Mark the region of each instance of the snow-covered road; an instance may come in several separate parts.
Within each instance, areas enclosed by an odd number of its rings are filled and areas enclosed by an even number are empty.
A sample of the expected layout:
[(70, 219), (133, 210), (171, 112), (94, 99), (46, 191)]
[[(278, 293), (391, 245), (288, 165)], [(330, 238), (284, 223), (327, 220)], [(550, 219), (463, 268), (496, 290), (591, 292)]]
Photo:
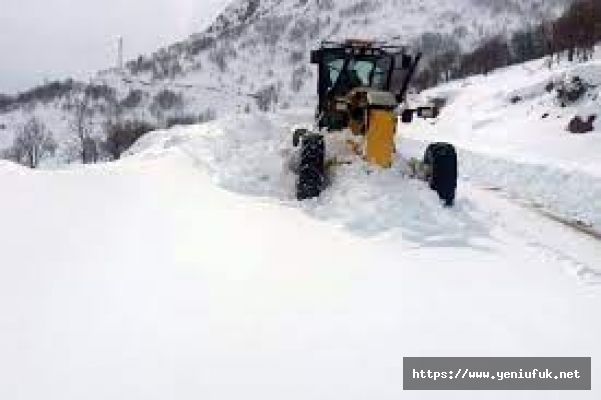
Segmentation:
[[(498, 187), (508, 195), (541, 207), (564, 218), (582, 221), (601, 232), (601, 135), (600, 128), (585, 134), (572, 134), (566, 130), (571, 120), (577, 115), (584, 119), (600, 114), (601, 60), (598, 56), (587, 63), (560, 63), (550, 68), (545, 60), (539, 60), (498, 70), (486, 76), (476, 76), (439, 86), (421, 94), (425, 98), (436, 98), (446, 103), (439, 119), (432, 122), (419, 121), (415, 125), (402, 127), (404, 136), (419, 142), (444, 141), (453, 143), (460, 150), (462, 178), (482, 187)], [(557, 88), (576, 78), (581, 79), (589, 87), (579, 100), (562, 105)]]
[[(564, 356), (601, 357), (601, 296), (598, 273), (601, 247), (596, 241), (490, 193), (462, 184), (456, 209), (445, 211), (427, 188), (392, 171), (367, 174), (360, 168), (345, 169), (321, 199), (300, 206), (287, 198), (286, 180), (278, 166), (280, 121), (277, 117), (249, 117), (149, 135), (135, 148), (135, 154), (115, 164), (35, 173), (4, 163), (0, 165), (0, 260), (0, 399), (289, 399), (443, 398), (435, 393), (402, 392), (402, 358), (408, 356)], [(595, 391), (576, 393), (511, 393), (515, 399), (595, 399), (600, 395)], [(482, 393), (444, 393), (446, 399), (481, 399)], [(593, 387), (598, 386), (601, 372), (593, 361)], [(490, 392), (486, 398), (507, 399), (507, 393)]]

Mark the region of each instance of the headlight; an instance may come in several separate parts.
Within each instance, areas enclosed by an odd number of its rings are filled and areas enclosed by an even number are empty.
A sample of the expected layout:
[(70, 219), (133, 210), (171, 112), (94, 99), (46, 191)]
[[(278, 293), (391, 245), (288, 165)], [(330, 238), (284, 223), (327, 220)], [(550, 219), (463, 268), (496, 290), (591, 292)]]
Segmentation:
[(345, 112), (348, 111), (348, 104), (344, 102), (336, 102), (335, 105), (336, 112), (337, 111)]

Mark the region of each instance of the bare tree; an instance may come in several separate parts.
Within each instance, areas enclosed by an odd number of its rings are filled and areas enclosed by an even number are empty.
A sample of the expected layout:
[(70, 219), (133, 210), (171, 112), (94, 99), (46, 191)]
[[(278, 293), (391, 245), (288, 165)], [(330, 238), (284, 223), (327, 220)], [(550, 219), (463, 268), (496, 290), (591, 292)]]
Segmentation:
[(90, 98), (88, 88), (87, 86), (79, 95), (74, 95), (71, 100), (71, 104), (73, 112), (73, 118), (71, 122), (71, 130), (76, 140), (79, 155), (82, 163), (86, 164), (94, 162), (94, 155), (90, 153), (92, 149), (90, 145), (91, 141), (93, 111), (90, 105)]
[(6, 157), (16, 162), (34, 169), (38, 167), (40, 162), (43, 158), (54, 154), (57, 146), (53, 138), (51, 133), (43, 123), (37, 117), (31, 117), (19, 130), (18, 134), (15, 138), (12, 146), (8, 151)]

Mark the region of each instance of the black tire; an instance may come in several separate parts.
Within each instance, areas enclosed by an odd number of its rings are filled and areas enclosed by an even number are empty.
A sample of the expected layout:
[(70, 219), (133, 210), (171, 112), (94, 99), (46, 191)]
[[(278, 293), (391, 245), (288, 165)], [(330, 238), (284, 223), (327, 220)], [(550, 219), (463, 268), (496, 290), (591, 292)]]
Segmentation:
[(325, 186), (325, 144), (323, 136), (313, 134), (302, 137), (301, 153), (297, 184), (297, 199), (301, 201), (314, 198), (319, 197)]
[(457, 184), (458, 170), (457, 154), (455, 148), (451, 144), (445, 143), (433, 143), (427, 149), (424, 158), (424, 163), (428, 169), (428, 181), (431, 189), (437, 192), (440, 198), (445, 202), (445, 206), (449, 207), (453, 206), (455, 200)]

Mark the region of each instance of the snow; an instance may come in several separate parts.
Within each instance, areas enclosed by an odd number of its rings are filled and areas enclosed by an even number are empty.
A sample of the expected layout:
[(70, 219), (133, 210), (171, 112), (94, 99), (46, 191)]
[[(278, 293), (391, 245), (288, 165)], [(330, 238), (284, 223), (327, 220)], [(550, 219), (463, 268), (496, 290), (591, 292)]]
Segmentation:
[[(598, 58), (583, 64), (560, 63), (549, 70), (545, 61), (541, 60), (496, 71), (488, 76), (477, 76), (438, 87), (422, 94), (423, 98), (446, 98), (448, 102), (439, 119), (433, 122), (421, 122), (402, 128), (402, 133), (409, 141), (402, 146), (412, 148), (414, 153), (420, 153), (427, 143), (435, 141), (451, 142), (459, 148), (462, 177), (481, 187), (501, 189), (508, 195), (538, 206), (567, 218), (579, 220), (601, 228), (601, 207), (599, 201), (601, 197), (601, 138), (598, 126), (594, 132), (578, 135), (568, 133), (566, 129), (569, 122), (576, 114), (585, 118), (600, 111), (599, 91), (601, 63)], [(545, 87), (551, 82), (564, 81), (577, 76), (594, 86), (583, 99), (572, 105), (561, 107), (555, 92), (546, 92)], [(517, 96), (522, 99), (514, 104), (510, 100)]]
[[(121, 111), (125, 119), (141, 119), (158, 126), (165, 126), (165, 117), (178, 116), (195, 117), (209, 109), (222, 116), (250, 109), (257, 110), (257, 100), (251, 96), (271, 86), (276, 87), (278, 100), (270, 109), (312, 106), (315, 102), (316, 75), (314, 66), (309, 65), (309, 54), (323, 40), (343, 40), (349, 38), (368, 38), (412, 45), (422, 34), (431, 33), (430, 40), (436, 42), (434, 34), (457, 40), (459, 46), (469, 50), (484, 38), (512, 32), (525, 26), (552, 19), (560, 14), (569, 0), (530, 0), (526, 2), (514, 0), (495, 1), (457, 0), (442, 2), (435, 0), (386, 0), (302, 1), (263, 0), (254, 2), (236, 0), (203, 6), (207, 16), (224, 9), (209, 31), (200, 26), (201, 32), (143, 57), (153, 67), (137, 73), (113, 69), (99, 72), (90, 82), (96, 85), (107, 85), (115, 90), (117, 99), (124, 100), (132, 90), (140, 90), (145, 95), (138, 107)], [(0, 113), (0, 125), (6, 125), (5, 133), (0, 131), (0, 150), (9, 147), (21, 124), (33, 114), (39, 115), (46, 123), (59, 143), (58, 163), (66, 163), (70, 158), (72, 135), (69, 124), (73, 112), (63, 106), (70, 94), (49, 103), (35, 102), (19, 105), (17, 110)], [(183, 94), (185, 106), (154, 115), (149, 110), (155, 95), (164, 89)], [(103, 138), (105, 124), (110, 117), (105, 100), (95, 102), (94, 137)], [(160, 72), (176, 62), (183, 70), (173, 75), (153, 77), (153, 68)], [(249, 20), (241, 20), (253, 3), (259, 6)], [(225, 71), (214, 62), (215, 54), (224, 54)], [(215, 44), (200, 50), (203, 40), (215, 40)], [(293, 88), (293, 76), (301, 76), (299, 88)]]
[[(447, 97), (451, 99), (440, 122), (427, 131), (427, 135), (436, 139), (448, 137), (471, 149), (520, 161), (528, 160), (532, 163), (561, 166), (567, 169), (575, 169), (601, 177), (601, 164), (595, 154), (601, 153), (601, 141), (598, 134), (586, 135), (571, 135), (566, 132), (567, 123), (577, 114), (585, 118), (599, 110), (598, 88), (590, 89), (587, 97), (573, 106), (561, 108), (554, 91), (547, 94), (545, 88), (547, 84), (578, 75), (591, 85), (601, 85), (601, 59), (582, 64), (569, 64), (548, 69), (540, 59), (529, 64), (519, 65), (495, 72), (488, 77), (480, 76), (442, 86), (425, 93), (426, 97)], [(511, 104), (510, 99), (516, 96), (523, 98), (516, 104)], [(550, 114), (545, 119), (543, 114)]]
[[(447, 211), (425, 184), (405, 178), (398, 168), (381, 172), (359, 164), (340, 170), (322, 198), (300, 204), (291, 199), (290, 177), (283, 169), (292, 127), (307, 122), (309, 113), (233, 115), (204, 125), (152, 133), (140, 141), (127, 157), (117, 163), (53, 171), (31, 171), (6, 163), (1, 163), (0, 239), (0, 397), (4, 399), (222, 399), (441, 398), (432, 392), (402, 392), (402, 356), (564, 356), (601, 357), (599, 311), (601, 247), (598, 242), (499, 196), (462, 181), (457, 207)], [(512, 392), (516, 399), (590, 399), (599, 397), (594, 392)], [(480, 393), (450, 392), (444, 396), (451, 399), (480, 399)], [(506, 392), (490, 392), (486, 398), (506, 399)], [(593, 362), (594, 388), (601, 374)]]
[[(184, 75), (167, 79), (105, 71), (93, 80), (116, 88), (119, 100), (133, 89), (144, 90), (145, 100), (128, 118), (156, 119), (147, 108), (153, 96), (165, 88), (183, 93), (186, 105), (173, 113), (193, 116), (211, 107), (221, 118), (209, 123), (154, 132), (141, 139), (122, 160), (109, 164), (61, 168), (51, 159), (46, 170), (32, 171), (0, 160), (0, 398), (9, 400), (76, 399), (290, 399), (441, 398), (435, 393), (402, 392), (402, 357), (429, 356), (540, 356), (601, 357), (600, 333), (601, 247), (598, 240), (545, 216), (541, 211), (601, 229), (601, 141), (598, 128), (586, 136), (567, 135), (564, 128), (573, 116), (599, 112), (600, 58), (581, 64), (561, 63), (550, 68), (541, 60), (444, 85), (423, 94), (449, 100), (439, 119), (401, 127), (398, 144), (402, 155), (391, 170), (377, 170), (359, 161), (336, 169), (331, 186), (317, 199), (301, 203), (294, 201), (294, 177), (286, 168), (293, 128), (311, 123), (314, 102), (315, 74), (308, 71), (298, 93), (290, 87), (292, 71), (304, 67), (307, 60), (292, 62), (292, 51), (307, 55), (319, 40), (362, 36), (412, 41), (426, 29), (459, 37), (466, 49), (484, 37), (557, 15), (565, 2), (464, 2), (377, 0), (369, 11), (348, 16), (349, 7), (363, 2), (295, 2), (264, 0), (255, 17), (240, 33), (225, 34), (213, 49), (187, 55), (186, 46), (207, 36), (229, 33), (229, 27), (199, 34), (164, 51), (181, 61)], [(434, 191), (403, 174), (404, 159), (421, 156), (427, 143), (449, 141), (459, 148), (461, 178), (456, 208), (444, 209)], [(19, 125), (33, 113), (43, 119), (61, 143), (63, 159), (71, 136), (64, 98), (45, 104), (31, 105), (0, 115), (3, 128), (0, 148), (8, 147)], [(578, 75), (595, 86), (582, 101), (562, 109), (546, 84)], [(252, 94), (273, 83), (279, 89), (280, 113), (258, 113)], [(598, 399), (593, 392), (512, 392), (516, 399)], [(221, 22), (234, 28), (247, 24), (235, 18), (249, 3), (240, 0), (229, 5)], [(234, 49), (224, 72), (209, 60), (211, 50)], [(444, 393), (448, 399), (481, 399), (482, 393)], [(95, 115), (96, 137), (107, 117), (99, 110)], [(593, 361), (593, 389), (601, 383), (599, 366)], [(487, 399), (506, 399), (506, 392), (489, 392)]]

